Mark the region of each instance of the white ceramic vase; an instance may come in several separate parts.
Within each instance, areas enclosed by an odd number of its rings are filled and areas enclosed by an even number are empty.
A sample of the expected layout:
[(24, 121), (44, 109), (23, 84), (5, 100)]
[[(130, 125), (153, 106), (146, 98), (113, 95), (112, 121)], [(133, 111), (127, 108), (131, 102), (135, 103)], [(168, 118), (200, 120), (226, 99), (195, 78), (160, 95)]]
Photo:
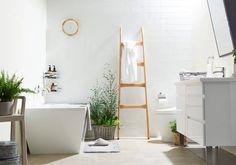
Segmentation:
[(3, 116), (12, 115), (13, 111), (13, 102), (0, 102), (0, 116)]

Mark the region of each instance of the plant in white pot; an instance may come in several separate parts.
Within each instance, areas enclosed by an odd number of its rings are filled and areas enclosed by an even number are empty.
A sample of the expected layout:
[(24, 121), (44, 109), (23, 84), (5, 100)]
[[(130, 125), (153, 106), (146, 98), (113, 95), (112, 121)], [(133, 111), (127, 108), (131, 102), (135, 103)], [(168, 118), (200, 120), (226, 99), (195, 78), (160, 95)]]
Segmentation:
[(102, 84), (97, 84), (97, 86), (93, 89), (92, 90), (92, 96), (90, 97), (90, 101), (91, 117), (93, 125), (92, 126), (94, 131), (95, 139), (102, 138), (108, 140), (113, 140), (114, 138), (115, 131), (116, 127), (117, 126), (119, 121), (117, 116), (118, 100), (118, 93), (117, 86), (116, 77), (114, 73), (112, 73), (111, 69), (109, 69), (104, 73), (103, 77), (103, 81), (104, 80)]
[(14, 74), (11, 76), (7, 73), (3, 71), (1, 71), (0, 78), (0, 116), (11, 115), (12, 115), (13, 111), (13, 100), (17, 97), (22, 93), (33, 93), (35, 92), (27, 88), (22, 88), (21, 86), (23, 79), (24, 78), (20, 78), (20, 79)]

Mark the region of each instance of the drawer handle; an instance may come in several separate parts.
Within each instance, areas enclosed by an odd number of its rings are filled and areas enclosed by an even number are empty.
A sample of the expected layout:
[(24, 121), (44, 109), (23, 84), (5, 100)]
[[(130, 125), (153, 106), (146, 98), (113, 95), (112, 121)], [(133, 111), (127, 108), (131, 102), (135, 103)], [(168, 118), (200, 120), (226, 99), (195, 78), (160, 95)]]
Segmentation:
[(200, 119), (189, 117), (191, 116), (187, 116), (187, 120), (188, 119), (198, 122), (199, 122), (203, 124), (205, 124), (205, 121)]

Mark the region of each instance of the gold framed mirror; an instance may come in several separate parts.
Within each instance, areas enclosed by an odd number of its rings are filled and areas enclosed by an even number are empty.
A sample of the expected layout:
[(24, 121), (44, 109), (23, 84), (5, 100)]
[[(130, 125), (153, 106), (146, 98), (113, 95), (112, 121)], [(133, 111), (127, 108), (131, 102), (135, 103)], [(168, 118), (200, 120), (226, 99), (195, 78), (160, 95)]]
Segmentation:
[(62, 30), (64, 33), (65, 34), (68, 36), (72, 36), (76, 35), (79, 31), (79, 21), (76, 20), (72, 18), (68, 18), (70, 19), (65, 19), (67, 20), (63, 21), (62, 26)]

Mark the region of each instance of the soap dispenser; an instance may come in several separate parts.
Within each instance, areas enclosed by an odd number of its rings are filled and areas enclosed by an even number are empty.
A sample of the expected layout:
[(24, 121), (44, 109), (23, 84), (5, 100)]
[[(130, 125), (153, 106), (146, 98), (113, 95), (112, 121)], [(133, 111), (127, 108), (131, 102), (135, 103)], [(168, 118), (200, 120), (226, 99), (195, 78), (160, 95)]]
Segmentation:
[(56, 69), (55, 65), (53, 65), (53, 69), (52, 72), (57, 72)]
[(51, 66), (50, 64), (48, 67), (48, 72), (51, 72), (52, 71)]
[(51, 92), (57, 92), (57, 84), (56, 83), (52, 83), (50, 88)]

